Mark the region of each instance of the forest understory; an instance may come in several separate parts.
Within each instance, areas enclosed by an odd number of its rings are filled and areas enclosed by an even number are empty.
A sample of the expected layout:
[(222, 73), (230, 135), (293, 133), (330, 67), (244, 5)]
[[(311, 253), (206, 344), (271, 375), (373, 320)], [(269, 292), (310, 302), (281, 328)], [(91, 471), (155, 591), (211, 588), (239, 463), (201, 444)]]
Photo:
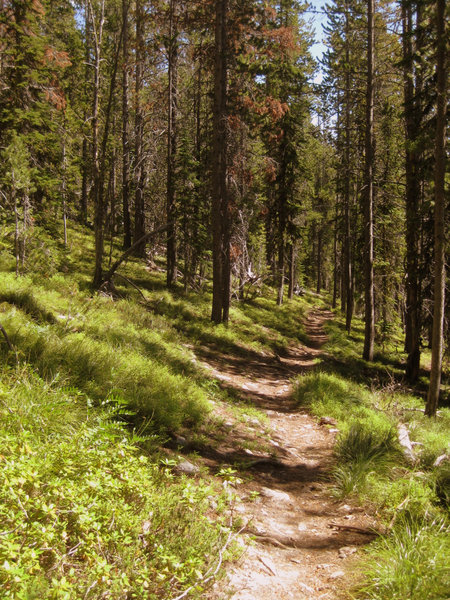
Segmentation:
[[(149, 266), (134, 258), (122, 266), (113, 292), (93, 294), (89, 285), (92, 243), (84, 228), (70, 228), (71, 250), (58, 249), (17, 279), (12, 258), (3, 253), (0, 295), (1, 320), (11, 348), (3, 338), (0, 410), (2, 434), (0, 573), (3, 598), (112, 598), (278, 598), (445, 599), (448, 594), (449, 409), (445, 405), (449, 372), (444, 368), (443, 405), (434, 419), (424, 416), (423, 392), (405, 387), (400, 339), (371, 363), (360, 359), (364, 325), (358, 321), (349, 337), (338, 311), (329, 311), (329, 297), (308, 291), (279, 307), (269, 286), (260, 297), (233, 303), (229, 325), (214, 325), (210, 320), (211, 292), (167, 292), (159, 258)], [(48, 272), (53, 261), (64, 261), (64, 272)], [(406, 429), (412, 456), (399, 442)]]

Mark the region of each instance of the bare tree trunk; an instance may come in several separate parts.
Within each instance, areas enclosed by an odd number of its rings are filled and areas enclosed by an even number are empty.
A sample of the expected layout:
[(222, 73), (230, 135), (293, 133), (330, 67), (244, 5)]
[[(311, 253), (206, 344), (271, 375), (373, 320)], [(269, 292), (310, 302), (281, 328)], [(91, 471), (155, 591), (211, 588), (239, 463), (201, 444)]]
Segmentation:
[[(83, 225), (87, 225), (88, 215), (88, 200), (89, 188), (88, 184), (89, 178), (89, 145), (86, 132), (83, 127), (82, 156), (82, 175), (81, 192), (79, 217)], [(85, 85), (88, 86), (90, 78), (90, 55), (92, 39), (91, 30), (90, 3), (87, 0), (85, 8), (85, 80)], [(84, 123), (86, 124), (88, 120), (87, 112), (85, 109), (83, 116)]]
[[(167, 183), (166, 202), (167, 222), (169, 225), (167, 231), (167, 272), (166, 276), (167, 286), (171, 287), (175, 285), (177, 277), (177, 255), (176, 232), (176, 223), (175, 214), (176, 210), (175, 197), (175, 174), (177, 147), (177, 84), (178, 36), (175, 11), (176, 5), (176, 0), (170, 0), (169, 9), (169, 38), (167, 47), (168, 67), (168, 119), (167, 142)], [(184, 266), (186, 271), (187, 265)]]
[(230, 293), (230, 221), (227, 182), (227, 163), (228, 143), (227, 120), (227, 30), (228, 0), (216, 0), (214, 91), (213, 122), (212, 185), (212, 222), (213, 244), (213, 294), (211, 320), (216, 323), (227, 322), (229, 313)]
[(280, 306), (283, 304), (284, 291), (285, 275), (285, 250), (284, 235), (280, 235), (278, 242), (278, 249), (277, 272), (277, 305)]
[(101, 282), (102, 278), (103, 238), (104, 234), (103, 221), (103, 204), (101, 196), (101, 177), (99, 151), (99, 107), (100, 85), (101, 47), (103, 33), (105, 0), (102, 0), (100, 6), (100, 13), (97, 24), (91, 0), (88, 0), (94, 46), (94, 73), (92, 107), (92, 152), (93, 174), (93, 185), (94, 205), (95, 215), (94, 219), (95, 239), (95, 257), (94, 286), (98, 286)]
[[(145, 234), (144, 182), (145, 176), (143, 149), (143, 126), (144, 122), (143, 115), (141, 94), (143, 85), (143, 68), (144, 54), (143, 47), (144, 41), (142, 0), (136, 0), (136, 39), (135, 58), (136, 62), (135, 75), (135, 97), (136, 101), (135, 116), (135, 163), (134, 167), (135, 175), (135, 217), (134, 240), (136, 241), (142, 238)], [(136, 255), (140, 257), (145, 257), (145, 244), (141, 244), (136, 249)]]
[(126, 249), (130, 247), (132, 238), (131, 231), (131, 225), (129, 201), (130, 184), (129, 180), (130, 166), (129, 116), (128, 95), (128, 66), (129, 56), (128, 45), (129, 33), (128, 10), (128, 0), (122, 0), (123, 38), (123, 53), (122, 96), (122, 197), (123, 219), (124, 235), (123, 248)]
[(321, 290), (322, 272), (322, 229), (321, 224), (318, 225), (317, 244), (317, 274), (316, 291), (319, 295)]
[(65, 131), (63, 131), (62, 150), (62, 181), (61, 185), (63, 208), (63, 226), (64, 248), (68, 247), (67, 246), (67, 216), (66, 193), (66, 150)]
[(295, 246), (294, 242), (291, 242), (289, 248), (289, 282), (288, 295), (288, 299), (292, 300), (294, 296), (295, 280), (295, 258), (296, 260), (295, 251)]
[(374, 157), (374, 0), (368, 0), (367, 30), (368, 38), (367, 61), (366, 119), (365, 146), (365, 177), (364, 212), (364, 263), (365, 285), (365, 333), (363, 358), (368, 361), (372, 361), (374, 353), (375, 324), (374, 303), (373, 245), (373, 198), (374, 192), (373, 179)]
[(336, 199), (335, 209), (334, 230), (333, 253), (334, 260), (333, 279), (333, 290), (332, 309), (336, 308), (337, 304), (338, 284), (338, 200)]
[[(119, 38), (116, 43), (116, 49), (110, 81), (107, 105), (105, 111), (103, 135), (100, 154), (98, 151), (98, 139), (96, 139), (96, 161), (94, 185), (95, 195), (95, 271), (93, 284), (96, 288), (102, 283), (102, 267), (104, 247), (104, 230), (105, 208), (104, 203), (104, 185), (106, 168), (107, 148), (110, 127), (113, 108), (113, 103), (117, 72), (123, 37), (124, 28), (122, 24)], [(97, 99), (97, 121), (98, 119), (98, 97)], [(100, 56), (100, 47), (97, 55)], [(101, 43), (101, 35), (99, 39)]]
[[(88, 181), (89, 177), (88, 170), (89, 153), (88, 140), (84, 134), (82, 145), (82, 177), (81, 188), (80, 207), (79, 218), (83, 225), (87, 225), (88, 205)], [(84, 119), (86, 122), (86, 113)]]
[(431, 417), (436, 415), (439, 399), (443, 349), (443, 338), (445, 295), (445, 173), (446, 108), (447, 82), (446, 53), (445, 14), (445, 0), (436, 0), (437, 59), (437, 103), (435, 153), (435, 169), (434, 173), (435, 189), (434, 230), (435, 254), (434, 277), (434, 300), (431, 367), (430, 379), (425, 414)]
[(350, 221), (350, 180), (351, 176), (350, 161), (350, 80), (349, 66), (350, 64), (349, 33), (348, 15), (346, 12), (346, 51), (345, 98), (345, 148), (344, 213), (343, 255), (343, 290), (342, 299), (346, 314), (346, 330), (350, 334), (353, 311), (352, 263), (350, 241), (351, 232)]
[(12, 189), (13, 199), (14, 205), (15, 227), (14, 239), (15, 255), (16, 260), (15, 263), (15, 269), (16, 279), (19, 275), (20, 255), (19, 242), (19, 219), (16, 193), (14, 187), (14, 180), (13, 178)]
[(287, 200), (286, 177), (286, 167), (284, 159), (284, 148), (282, 148), (282, 154), (278, 184), (278, 197), (277, 199), (278, 207), (277, 252), (277, 305), (282, 306), (284, 295), (284, 291), (286, 263), (286, 214)]
[(416, 381), (419, 375), (420, 361), (420, 301), (418, 263), (419, 246), (418, 242), (420, 218), (419, 211), (420, 185), (419, 164), (420, 158), (417, 148), (417, 139), (420, 127), (420, 118), (417, 104), (418, 100), (415, 96), (414, 82), (412, 30), (412, 10), (407, 0), (403, 0), (402, 7), (403, 37), (404, 78), (405, 123), (406, 133), (406, 160), (405, 164), (406, 180), (406, 267), (407, 274), (406, 287), (406, 317), (405, 348), (408, 354), (406, 370), (406, 375), (410, 381)]

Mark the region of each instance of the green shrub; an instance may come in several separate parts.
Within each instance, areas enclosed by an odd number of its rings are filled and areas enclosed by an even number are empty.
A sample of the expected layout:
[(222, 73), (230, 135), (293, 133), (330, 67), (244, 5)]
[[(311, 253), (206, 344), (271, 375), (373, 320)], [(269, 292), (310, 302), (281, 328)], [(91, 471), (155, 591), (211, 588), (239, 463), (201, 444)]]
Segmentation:
[[(184, 589), (197, 582), (209, 568), (215, 568), (219, 548), (223, 546), (228, 531), (219, 520), (216, 524), (206, 516), (214, 490), (203, 482), (177, 478), (155, 458), (151, 459), (131, 443), (127, 430), (105, 417), (104, 411), (88, 408), (85, 397), (74, 389), (61, 389), (57, 383), (48, 384), (24, 366), (4, 372), (0, 384), (0, 434), (2, 441), (0, 460), (0, 585), (2, 598), (18, 600), (41, 599), (76, 600), (89, 597), (118, 599), (128, 598), (143, 599), (176, 596)], [(201, 586), (192, 593), (202, 594)]]

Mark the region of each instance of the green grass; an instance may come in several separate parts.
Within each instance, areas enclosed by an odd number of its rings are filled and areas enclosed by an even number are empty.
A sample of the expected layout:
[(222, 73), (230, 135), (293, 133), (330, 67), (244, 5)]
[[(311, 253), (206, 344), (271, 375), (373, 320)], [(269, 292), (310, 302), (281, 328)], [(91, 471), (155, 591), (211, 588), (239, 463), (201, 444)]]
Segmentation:
[[(74, 389), (65, 389), (56, 382), (47, 383), (26, 366), (4, 372), (0, 388), (0, 434), (2, 438), (0, 484), (0, 583), (3, 598), (15, 599), (144, 598), (167, 597), (196, 582), (216, 561), (218, 549), (223, 545), (227, 532), (217, 516), (215, 523), (207, 518), (210, 497), (216, 493), (208, 484), (174, 477), (171, 471), (138, 447), (125, 429), (118, 423), (110, 420), (104, 410), (90, 408), (86, 398)], [(146, 445), (155, 449), (159, 439), (150, 436)]]
[(368, 600), (447, 600), (449, 596), (450, 582), (450, 527), (442, 520), (433, 520), (404, 518), (395, 528), (390, 536), (380, 538), (369, 549), (365, 572), (368, 583), (361, 590), (361, 597)]

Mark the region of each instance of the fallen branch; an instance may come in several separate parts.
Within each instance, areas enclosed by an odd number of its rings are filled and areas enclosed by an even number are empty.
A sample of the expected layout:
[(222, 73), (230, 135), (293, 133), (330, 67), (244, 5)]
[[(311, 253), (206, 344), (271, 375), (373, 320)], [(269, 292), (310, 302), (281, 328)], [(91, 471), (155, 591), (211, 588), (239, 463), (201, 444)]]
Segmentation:
[(114, 275), (122, 279), (138, 291), (146, 303), (148, 302), (148, 301), (141, 289), (133, 282), (131, 280), (124, 276), (118, 273), (116, 273)]
[(258, 539), (258, 542), (269, 545), (272, 545), (277, 547), (288, 548), (297, 547), (294, 539), (287, 536), (269, 536), (265, 534), (259, 532), (247, 527), (245, 532)]
[(332, 522), (328, 524), (330, 527), (346, 531), (356, 532), (365, 535), (372, 535), (370, 536), (378, 535), (382, 535), (382, 532), (375, 529), (371, 529), (348, 525), (343, 525)]
[(277, 574), (273, 568), (270, 565), (263, 557), (259, 556), (258, 555), (258, 560), (264, 565), (273, 576), (277, 576)]
[(17, 364), (19, 361), (17, 351), (16, 349), (11, 342), (7, 333), (2, 324), (0, 322), (0, 330), (4, 337), (10, 351), (14, 353), (16, 362)]
[[(232, 531), (230, 531), (227, 539), (223, 547), (219, 551), (219, 560), (214, 572), (210, 575), (207, 574), (212, 570), (210, 568), (205, 574), (205, 576), (198, 580), (195, 585), (193, 585), (186, 589), (183, 593), (176, 597), (170, 600), (180, 600), (188, 595), (191, 591), (199, 586), (199, 584), (205, 585), (214, 578), (217, 574), (222, 564), (223, 560), (223, 555), (226, 549), (231, 541), (232, 537)], [(241, 533), (244, 528), (242, 528), (237, 534)]]
[[(230, 519), (230, 530), (225, 543), (219, 551), (219, 559), (217, 564), (213, 572), (211, 574), (212, 567), (205, 573), (203, 577), (198, 580), (195, 584), (186, 589), (183, 593), (178, 596), (171, 599), (172, 600), (181, 600), (187, 596), (192, 590), (197, 588), (200, 584), (204, 586), (210, 582), (211, 580), (215, 578), (221, 567), (223, 562), (223, 556), (226, 550), (233, 538), (232, 525), (232, 513)], [(237, 532), (236, 536), (242, 533), (248, 525), (248, 522)]]
[(113, 265), (106, 274), (103, 279), (103, 284), (109, 282), (116, 271), (121, 264), (142, 244), (146, 242), (154, 236), (165, 231), (170, 226), (170, 222), (166, 224), (161, 226), (144, 235), (132, 244), (132, 246), (125, 251), (121, 256)]
[(6, 331), (1, 323), (0, 324), (0, 330), (4, 337), (8, 346), (9, 350), (15, 352), (15, 350), (10, 340)]

